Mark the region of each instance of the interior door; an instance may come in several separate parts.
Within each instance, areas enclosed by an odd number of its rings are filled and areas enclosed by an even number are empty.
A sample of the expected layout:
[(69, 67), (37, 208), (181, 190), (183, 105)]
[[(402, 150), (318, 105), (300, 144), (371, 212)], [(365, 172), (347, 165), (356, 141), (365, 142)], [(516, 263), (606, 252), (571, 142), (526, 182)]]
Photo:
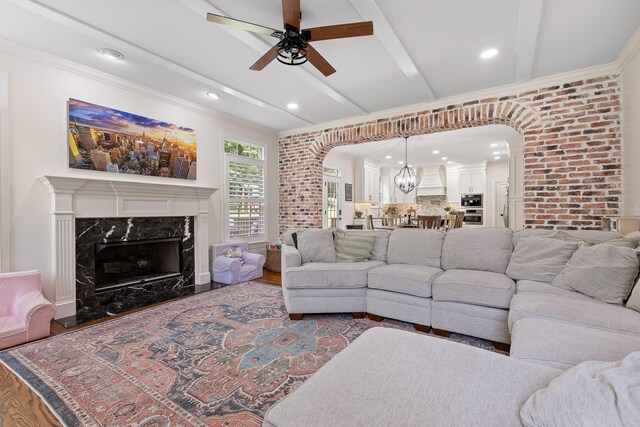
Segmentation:
[(324, 182), (323, 213), (323, 228), (334, 229), (340, 227), (341, 217), (341, 199), (340, 195), (341, 179), (336, 177), (324, 176)]

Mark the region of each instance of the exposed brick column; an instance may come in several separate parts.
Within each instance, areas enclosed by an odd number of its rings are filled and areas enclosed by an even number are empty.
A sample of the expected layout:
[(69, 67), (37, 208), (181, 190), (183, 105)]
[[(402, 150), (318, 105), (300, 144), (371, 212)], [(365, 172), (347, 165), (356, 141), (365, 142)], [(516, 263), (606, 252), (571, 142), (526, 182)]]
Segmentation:
[(613, 75), (571, 82), (501, 97), (475, 100), (432, 110), (422, 111), (334, 128), (288, 136), (280, 138), (280, 232), (289, 227), (320, 227), (322, 223), (322, 162), (329, 150), (338, 146), (493, 124), (504, 124), (512, 127), (523, 135), (525, 168), (525, 226), (530, 227), (559, 228), (598, 228), (601, 216), (618, 214), (621, 194), (620, 92), (618, 75)]

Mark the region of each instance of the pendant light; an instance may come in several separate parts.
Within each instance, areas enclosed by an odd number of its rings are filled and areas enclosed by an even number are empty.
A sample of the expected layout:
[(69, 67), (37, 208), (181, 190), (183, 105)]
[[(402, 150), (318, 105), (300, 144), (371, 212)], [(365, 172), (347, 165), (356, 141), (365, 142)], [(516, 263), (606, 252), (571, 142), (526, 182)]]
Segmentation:
[(405, 137), (405, 165), (394, 178), (394, 183), (397, 188), (405, 194), (407, 194), (414, 190), (420, 183), (420, 178), (413, 169), (408, 166), (408, 160), (407, 149), (408, 137)]

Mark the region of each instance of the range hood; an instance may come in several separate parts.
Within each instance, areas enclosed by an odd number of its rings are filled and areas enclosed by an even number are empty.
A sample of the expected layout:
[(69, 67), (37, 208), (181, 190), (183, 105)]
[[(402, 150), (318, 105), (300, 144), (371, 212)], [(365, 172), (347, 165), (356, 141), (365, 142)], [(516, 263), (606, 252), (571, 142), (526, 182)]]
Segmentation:
[(422, 171), (420, 184), (417, 188), (417, 197), (424, 196), (442, 196), (446, 195), (446, 168), (441, 164), (440, 166), (428, 167), (423, 167)]

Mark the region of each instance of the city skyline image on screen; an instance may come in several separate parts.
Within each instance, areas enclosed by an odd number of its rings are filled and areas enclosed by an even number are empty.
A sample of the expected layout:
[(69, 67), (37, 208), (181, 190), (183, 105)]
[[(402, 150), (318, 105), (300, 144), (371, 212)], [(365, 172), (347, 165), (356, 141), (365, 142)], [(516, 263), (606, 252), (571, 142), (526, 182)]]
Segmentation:
[(69, 149), (69, 167), (75, 169), (93, 170), (105, 172), (195, 180), (197, 165), (195, 131), (192, 129), (118, 110), (74, 99), (69, 99), (68, 141)]

